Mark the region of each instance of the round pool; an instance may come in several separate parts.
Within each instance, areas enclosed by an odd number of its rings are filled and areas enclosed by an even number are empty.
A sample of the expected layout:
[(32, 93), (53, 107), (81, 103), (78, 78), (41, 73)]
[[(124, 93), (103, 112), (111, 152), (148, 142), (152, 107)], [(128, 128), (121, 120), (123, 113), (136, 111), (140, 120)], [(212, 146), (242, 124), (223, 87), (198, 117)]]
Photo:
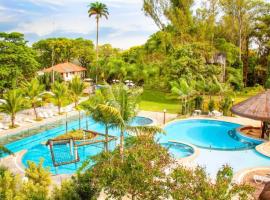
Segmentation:
[(242, 137), (235, 129), (241, 126), (238, 124), (221, 121), (213, 120), (201, 120), (195, 119), (197, 120), (184, 120), (171, 123), (165, 127), (167, 134), (161, 137), (160, 139), (162, 143), (172, 140), (186, 142), (194, 145), (198, 147), (203, 148), (219, 150), (236, 150), (251, 149), (262, 142), (262, 141), (250, 138)]
[(144, 126), (149, 125), (153, 123), (153, 120), (149, 118), (137, 116), (130, 122), (131, 127), (132, 126)]
[(162, 146), (168, 149), (171, 155), (178, 159), (188, 157), (192, 155), (193, 153), (194, 155), (194, 151), (193, 147), (190, 146), (186, 144), (180, 143), (169, 142), (167, 143), (161, 143)]

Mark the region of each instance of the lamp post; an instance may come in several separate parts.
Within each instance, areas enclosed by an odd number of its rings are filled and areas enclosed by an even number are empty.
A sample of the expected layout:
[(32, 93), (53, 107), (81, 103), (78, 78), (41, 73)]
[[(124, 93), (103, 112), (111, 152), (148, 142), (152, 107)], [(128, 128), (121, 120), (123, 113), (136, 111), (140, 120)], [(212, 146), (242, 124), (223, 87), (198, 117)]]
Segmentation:
[(66, 111), (66, 134), (68, 130), (68, 126), (67, 117), (68, 113)]
[(81, 129), (81, 114), (79, 109), (78, 113), (79, 111), (79, 129)]
[(167, 123), (166, 122), (166, 114), (167, 110), (165, 108), (163, 111), (163, 124)]

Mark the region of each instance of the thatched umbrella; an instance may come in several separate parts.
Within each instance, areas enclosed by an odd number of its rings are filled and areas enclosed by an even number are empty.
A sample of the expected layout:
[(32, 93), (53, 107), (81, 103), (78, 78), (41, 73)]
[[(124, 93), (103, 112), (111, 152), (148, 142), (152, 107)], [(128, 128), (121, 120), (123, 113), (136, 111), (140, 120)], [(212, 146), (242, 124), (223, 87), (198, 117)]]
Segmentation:
[(252, 119), (266, 122), (270, 122), (270, 90), (268, 90), (264, 92), (250, 98), (244, 101), (233, 106), (231, 110), (234, 114), (244, 117)]

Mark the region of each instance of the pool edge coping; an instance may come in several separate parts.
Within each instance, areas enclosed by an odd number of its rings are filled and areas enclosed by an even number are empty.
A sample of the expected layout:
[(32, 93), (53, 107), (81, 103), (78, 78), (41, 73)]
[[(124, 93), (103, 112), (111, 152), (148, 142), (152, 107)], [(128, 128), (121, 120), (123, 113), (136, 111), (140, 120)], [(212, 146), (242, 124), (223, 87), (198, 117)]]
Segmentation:
[(245, 175), (251, 172), (257, 171), (260, 170), (270, 170), (270, 167), (262, 166), (261, 167), (259, 166), (257, 167), (255, 167), (243, 169), (239, 171), (236, 173), (235, 174), (233, 177), (233, 182), (238, 184), (242, 184), (243, 183), (243, 179)]
[(189, 146), (193, 149), (194, 152), (190, 156), (181, 158), (176, 158), (176, 160), (178, 164), (189, 164), (193, 161), (198, 157), (200, 153), (200, 149), (194, 145), (189, 143), (177, 141), (175, 140), (170, 140), (168, 142), (176, 143), (181, 144), (183, 144)]

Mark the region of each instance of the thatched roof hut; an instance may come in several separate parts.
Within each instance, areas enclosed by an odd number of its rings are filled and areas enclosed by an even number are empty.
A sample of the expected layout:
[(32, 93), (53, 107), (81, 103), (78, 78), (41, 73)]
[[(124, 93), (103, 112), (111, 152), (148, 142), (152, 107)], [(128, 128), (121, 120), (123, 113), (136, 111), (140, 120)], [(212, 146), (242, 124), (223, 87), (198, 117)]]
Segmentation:
[(231, 110), (234, 114), (244, 117), (256, 120), (265, 121), (270, 122), (270, 90), (268, 90), (264, 92), (250, 98), (244, 101), (233, 106)]

